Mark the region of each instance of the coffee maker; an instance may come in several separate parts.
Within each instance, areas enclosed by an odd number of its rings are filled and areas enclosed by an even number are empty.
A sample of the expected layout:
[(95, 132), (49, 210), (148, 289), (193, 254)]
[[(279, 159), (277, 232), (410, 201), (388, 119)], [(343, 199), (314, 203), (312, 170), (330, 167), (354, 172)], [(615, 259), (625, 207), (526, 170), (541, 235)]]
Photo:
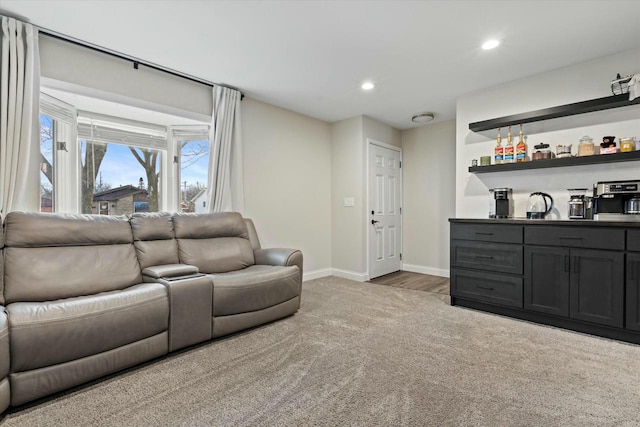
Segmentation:
[(512, 198), (512, 188), (494, 188), (489, 191), (494, 195), (490, 203), (490, 209), (489, 218), (509, 218), (513, 217), (513, 210), (514, 206)]
[(620, 221), (640, 221), (640, 180), (631, 180), (627, 181), (614, 181), (598, 182), (594, 187), (593, 210), (593, 218), (597, 220)]

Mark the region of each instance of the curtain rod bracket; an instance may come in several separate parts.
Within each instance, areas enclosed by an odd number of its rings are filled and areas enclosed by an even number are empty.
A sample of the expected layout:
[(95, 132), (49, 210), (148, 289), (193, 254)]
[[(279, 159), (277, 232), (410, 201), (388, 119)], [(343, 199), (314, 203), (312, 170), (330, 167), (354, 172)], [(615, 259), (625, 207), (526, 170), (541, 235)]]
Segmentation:
[(137, 61), (133, 61), (133, 68), (137, 70), (138, 68), (139, 70), (139, 62)]

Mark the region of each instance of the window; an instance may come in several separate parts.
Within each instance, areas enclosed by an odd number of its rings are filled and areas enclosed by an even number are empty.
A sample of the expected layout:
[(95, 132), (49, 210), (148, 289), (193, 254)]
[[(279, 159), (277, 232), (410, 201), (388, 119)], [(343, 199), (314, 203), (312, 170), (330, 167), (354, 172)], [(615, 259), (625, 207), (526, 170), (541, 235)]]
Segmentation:
[(55, 119), (42, 113), (40, 115), (40, 159), (40, 212), (54, 212), (54, 169), (55, 165), (54, 156), (55, 124)]
[[(161, 210), (161, 166), (163, 154), (162, 147), (166, 148), (166, 133), (163, 127), (93, 114), (81, 113), (78, 122), (78, 138), (80, 142), (81, 162), (81, 213), (124, 215), (136, 212), (155, 212)], [(107, 209), (102, 208), (106, 202)]]
[(206, 212), (207, 186), (208, 178), (210, 145), (209, 140), (209, 126), (184, 126), (182, 127), (176, 127), (172, 129), (174, 140), (177, 144), (177, 149), (179, 153), (178, 163), (180, 188), (179, 200), (181, 212)]
[[(155, 112), (80, 95), (76, 95), (53, 88), (44, 88), (47, 92), (57, 98), (41, 92), (40, 118), (41, 146), (40, 178), (41, 184), (41, 211), (116, 215), (166, 210), (175, 211), (204, 212), (206, 208), (209, 155), (209, 126), (202, 124), (172, 126), (171, 123), (199, 123), (191, 119)], [(112, 112), (140, 119), (133, 120), (80, 110), (56, 98), (64, 99), (86, 108)]]
[(69, 160), (69, 151), (67, 141), (73, 140), (73, 131), (75, 127), (76, 113), (74, 107), (48, 95), (41, 93), (40, 104), (40, 114), (39, 118), (40, 128), (40, 212), (52, 212), (67, 209), (65, 197), (69, 197), (61, 187), (65, 184), (60, 177), (60, 169), (65, 169)]

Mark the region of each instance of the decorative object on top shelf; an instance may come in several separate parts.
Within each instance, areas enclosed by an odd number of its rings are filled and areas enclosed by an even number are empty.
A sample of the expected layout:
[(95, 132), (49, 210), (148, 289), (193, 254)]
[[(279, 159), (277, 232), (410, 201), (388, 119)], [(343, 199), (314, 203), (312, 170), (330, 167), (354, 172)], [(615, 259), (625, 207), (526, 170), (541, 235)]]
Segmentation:
[(611, 83), (611, 90), (614, 95), (626, 94), (629, 93), (629, 83), (633, 76), (628, 75), (624, 78), (618, 73), (615, 79)]
[(629, 101), (632, 101), (636, 99), (640, 98), (640, 73), (636, 74), (634, 74), (631, 79), (628, 83), (629, 93)]
[(578, 102), (554, 107), (553, 107), (497, 118), (483, 121), (470, 123), (469, 128), (471, 131), (478, 132), (499, 128), (512, 125), (522, 124), (575, 115), (604, 110), (623, 107), (640, 104), (640, 97), (636, 98), (632, 101), (629, 101), (629, 97), (624, 94)]

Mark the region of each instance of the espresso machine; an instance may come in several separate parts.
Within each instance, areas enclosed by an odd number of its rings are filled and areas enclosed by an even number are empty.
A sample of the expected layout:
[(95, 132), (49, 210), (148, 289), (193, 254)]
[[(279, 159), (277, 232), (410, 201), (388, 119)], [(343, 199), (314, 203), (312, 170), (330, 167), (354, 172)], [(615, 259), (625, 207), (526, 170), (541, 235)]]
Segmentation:
[(640, 221), (640, 180), (631, 180), (627, 181), (612, 181), (598, 182), (594, 187), (593, 210), (593, 218), (596, 220), (619, 221)]
[(514, 206), (512, 198), (512, 188), (495, 188), (490, 190), (493, 196), (490, 202), (490, 207), (489, 218), (512, 218)]

